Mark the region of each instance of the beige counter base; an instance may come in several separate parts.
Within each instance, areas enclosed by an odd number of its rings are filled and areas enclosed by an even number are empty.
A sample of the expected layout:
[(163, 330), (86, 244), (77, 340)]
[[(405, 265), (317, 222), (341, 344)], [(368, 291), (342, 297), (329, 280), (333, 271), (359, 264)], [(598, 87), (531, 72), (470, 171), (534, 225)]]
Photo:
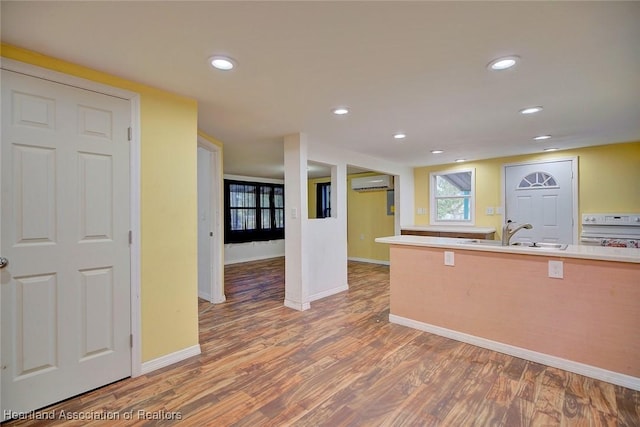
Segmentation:
[(433, 332), (452, 331), (458, 338), (473, 337), (475, 345), (486, 346), (496, 342), (502, 347), (491, 349), (508, 353), (509, 349), (519, 352), (514, 355), (583, 374), (638, 390), (640, 386), (640, 270), (640, 264), (564, 258), (564, 279), (548, 278), (548, 259), (558, 260), (557, 255), (553, 257), (460, 250), (454, 250), (455, 266), (444, 266), (444, 248), (391, 245), (391, 277), (390, 320)]

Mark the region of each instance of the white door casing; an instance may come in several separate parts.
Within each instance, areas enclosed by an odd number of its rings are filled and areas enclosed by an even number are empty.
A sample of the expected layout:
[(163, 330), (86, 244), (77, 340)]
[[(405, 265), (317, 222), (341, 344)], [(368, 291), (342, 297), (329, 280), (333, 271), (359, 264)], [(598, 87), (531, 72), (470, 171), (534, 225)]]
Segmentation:
[(221, 177), (222, 165), (220, 153), (220, 148), (200, 137), (198, 141), (198, 296), (212, 303), (220, 303), (225, 302), (224, 285), (223, 255), (222, 250), (223, 245), (222, 212), (222, 181)]
[(577, 158), (570, 158), (528, 163), (504, 165), (504, 173), (505, 221), (512, 220), (516, 226), (526, 223), (533, 224), (533, 229), (522, 229), (513, 236), (511, 242), (555, 242), (573, 244), (577, 237), (576, 221), (577, 215)]
[(2, 270), (1, 292), (2, 342), (2, 391), (0, 404), (3, 411), (25, 412), (131, 375), (132, 362), (130, 342), (132, 302), (129, 237), (131, 209), (128, 129), (132, 122), (130, 101), (2, 70), (2, 256), (9, 258), (9, 266)]

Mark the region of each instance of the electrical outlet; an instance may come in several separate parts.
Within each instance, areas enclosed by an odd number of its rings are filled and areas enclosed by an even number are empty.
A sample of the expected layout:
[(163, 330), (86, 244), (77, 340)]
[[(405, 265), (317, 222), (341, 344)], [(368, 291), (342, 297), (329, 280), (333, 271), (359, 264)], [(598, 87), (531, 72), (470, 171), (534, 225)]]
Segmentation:
[(486, 210), (486, 215), (494, 215), (494, 208), (492, 207), (487, 207)]
[(455, 265), (454, 258), (454, 252), (450, 251), (445, 251), (444, 254), (444, 265), (449, 266), (453, 266)]
[(557, 278), (562, 279), (563, 277), (563, 262), (561, 261), (549, 260), (548, 263), (548, 276), (551, 278)]

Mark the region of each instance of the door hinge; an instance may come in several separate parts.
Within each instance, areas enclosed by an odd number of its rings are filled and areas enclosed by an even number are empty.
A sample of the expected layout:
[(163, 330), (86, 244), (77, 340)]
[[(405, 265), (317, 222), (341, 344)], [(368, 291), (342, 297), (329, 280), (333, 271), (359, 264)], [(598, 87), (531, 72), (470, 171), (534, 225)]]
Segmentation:
[(134, 335), (130, 334), (130, 348), (133, 348), (133, 336)]
[(129, 244), (132, 245), (133, 240), (132, 231), (133, 230), (129, 230), (128, 235)]
[(130, 126), (128, 129), (128, 141), (131, 141), (132, 139), (132, 129)]

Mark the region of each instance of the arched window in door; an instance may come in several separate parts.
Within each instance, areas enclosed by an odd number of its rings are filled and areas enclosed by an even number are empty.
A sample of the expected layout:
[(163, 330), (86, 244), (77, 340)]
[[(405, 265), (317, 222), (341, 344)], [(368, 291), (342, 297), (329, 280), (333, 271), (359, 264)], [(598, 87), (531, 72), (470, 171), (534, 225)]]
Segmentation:
[(524, 189), (547, 188), (559, 188), (556, 179), (551, 175), (545, 172), (533, 172), (524, 177), (520, 182), (517, 189)]

